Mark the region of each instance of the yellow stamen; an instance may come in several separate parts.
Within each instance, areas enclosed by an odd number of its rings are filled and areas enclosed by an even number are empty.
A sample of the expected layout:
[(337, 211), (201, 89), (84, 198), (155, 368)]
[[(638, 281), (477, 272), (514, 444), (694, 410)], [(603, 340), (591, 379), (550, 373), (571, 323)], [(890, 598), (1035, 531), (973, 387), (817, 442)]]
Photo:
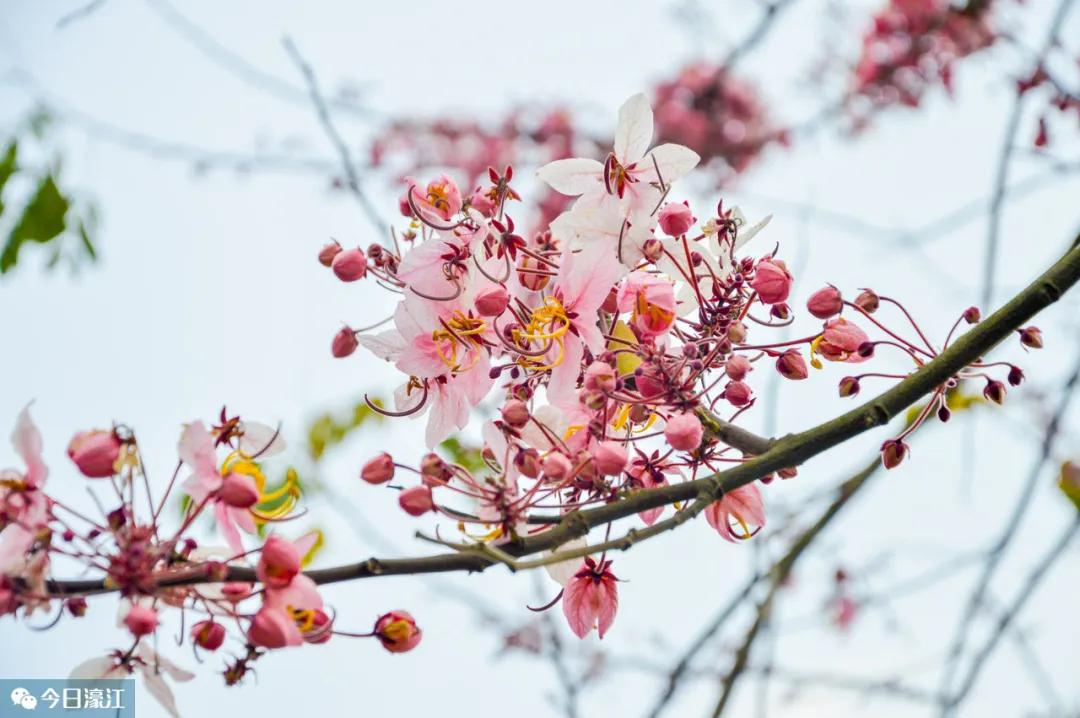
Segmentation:
[(547, 371), (561, 364), (565, 357), (565, 336), (570, 329), (571, 323), (565, 309), (557, 297), (549, 296), (542, 305), (533, 310), (528, 324), (524, 327), (513, 331), (515, 342), (550, 342), (558, 346), (558, 353), (554, 361), (546, 362), (543, 358), (522, 356), (519, 362), (538, 372)]
[[(446, 328), (434, 330), (432, 336), (437, 354), (443, 363), (454, 373), (466, 372), (475, 366), (481, 357), (480, 350), (484, 343), (478, 337), (486, 331), (486, 324), (482, 319), (467, 316), (460, 311), (455, 311), (449, 319), (445, 320)], [(464, 350), (464, 357), (468, 356), (468, 364), (462, 367), (459, 357), (459, 348)]]

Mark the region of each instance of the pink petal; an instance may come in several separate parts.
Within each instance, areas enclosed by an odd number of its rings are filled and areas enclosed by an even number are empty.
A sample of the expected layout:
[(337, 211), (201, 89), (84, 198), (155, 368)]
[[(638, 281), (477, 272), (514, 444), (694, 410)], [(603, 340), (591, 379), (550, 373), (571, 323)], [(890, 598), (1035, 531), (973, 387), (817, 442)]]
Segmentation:
[(625, 165), (633, 163), (642, 158), (651, 143), (654, 129), (653, 112), (646, 94), (638, 93), (627, 99), (620, 108), (614, 142), (614, 153), (621, 163)]
[(26, 483), (32, 487), (40, 487), (47, 478), (48, 471), (42, 459), (43, 443), (40, 432), (31, 418), (29, 411), (29, 404), (18, 415), (15, 428), (12, 435), (12, 442), (16, 451), (27, 465), (27, 471), (25, 477)]

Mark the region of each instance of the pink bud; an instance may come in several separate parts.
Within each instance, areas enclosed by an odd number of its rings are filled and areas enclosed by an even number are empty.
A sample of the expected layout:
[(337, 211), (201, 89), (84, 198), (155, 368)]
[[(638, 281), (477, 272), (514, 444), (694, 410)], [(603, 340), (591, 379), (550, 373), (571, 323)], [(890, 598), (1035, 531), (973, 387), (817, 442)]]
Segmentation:
[(811, 295), (807, 303), (807, 307), (810, 314), (819, 319), (828, 319), (834, 316), (840, 312), (843, 306), (843, 302), (841, 294), (835, 287), (827, 286)]
[(741, 344), (746, 341), (748, 332), (746, 326), (741, 322), (734, 322), (729, 326), (727, 334), (730, 341), (736, 344)]
[(542, 460), (542, 470), (545, 476), (554, 480), (560, 480), (569, 475), (572, 469), (572, 465), (570, 459), (563, 454), (556, 451), (552, 451)]
[(402, 610), (395, 610), (381, 616), (376, 621), (373, 632), (387, 651), (394, 653), (402, 653), (412, 650), (421, 642), (422, 632), (409, 612)]
[(248, 630), (248, 639), (256, 646), (273, 649), (299, 645), (303, 642), (302, 636), (293, 619), (282, 609), (264, 606), (254, 615)]
[(856, 377), (848, 376), (841, 379), (839, 383), (839, 397), (844, 398), (854, 396), (860, 391), (860, 382)]
[(855, 299), (854, 304), (868, 314), (872, 314), (879, 308), (880, 302), (879, 296), (872, 290), (868, 289), (864, 289)]
[(753, 368), (751, 362), (744, 356), (740, 354), (731, 355), (726, 361), (725, 366), (725, 372), (729, 378), (735, 381), (742, 381), (745, 377)]
[(530, 418), (530, 413), (528, 407), (524, 402), (515, 399), (511, 399), (501, 408), (501, 415), (504, 422), (508, 425), (515, 428), (520, 428), (526, 425)]
[(336, 358), (344, 358), (349, 356), (355, 351), (359, 344), (354, 330), (347, 326), (341, 329), (334, 337), (332, 343), (332, 355)]
[(1039, 349), (1043, 347), (1043, 340), (1041, 330), (1034, 326), (1030, 326), (1019, 330), (1020, 338), (1023, 345), (1030, 348)]
[(301, 557), (298, 550), (293, 543), (273, 533), (265, 541), (256, 570), (256, 574), (261, 582), (269, 588), (286, 588), (301, 569)]
[(198, 646), (206, 650), (215, 651), (223, 645), (226, 634), (225, 626), (212, 620), (205, 620), (197, 623), (192, 627), (191, 636), (194, 643)]
[(700, 446), (704, 432), (700, 420), (692, 413), (684, 413), (672, 417), (668, 421), (664, 431), (665, 438), (671, 447), (680, 451), (693, 451)]
[(696, 221), (687, 203), (667, 203), (661, 210), (658, 216), (659, 226), (664, 233), (672, 237), (677, 237), (687, 233)]
[(514, 458), (514, 466), (525, 476), (532, 479), (539, 477), (541, 470), (541, 463), (538, 451), (533, 448), (528, 448), (518, 451)]
[(977, 307), (971, 306), (963, 312), (963, 319), (969, 324), (975, 324), (979, 322), (981, 318), (981, 312)]
[[(64, 603), (65, 607), (72, 616), (77, 618), (85, 616), (88, 608), (88, 602), (83, 596), (76, 596), (67, 599)], [(3, 610), (0, 610), (0, 614), (2, 614)]]
[(1008, 383), (1012, 386), (1018, 386), (1024, 379), (1024, 373), (1018, 366), (1011, 366), (1007, 377)]
[(341, 246), (338, 242), (334, 241), (323, 246), (318, 255), (318, 259), (321, 264), (326, 267), (331, 267), (335, 258), (342, 250)]
[(234, 508), (248, 508), (259, 502), (260, 492), (253, 477), (245, 474), (230, 472), (223, 480), (218, 492), (219, 496), (224, 503)]
[(113, 431), (92, 430), (77, 433), (72, 439), (67, 450), (68, 455), (83, 475), (89, 478), (104, 478), (112, 476), (116, 473), (116, 464), (123, 444)]
[(477, 210), (484, 216), (489, 217), (494, 213), (495, 207), (495, 202), (488, 193), (478, 190), (472, 196), (470, 200), (470, 207)]
[(592, 455), (596, 469), (603, 475), (614, 476), (622, 472), (628, 461), (628, 455), (621, 443), (610, 441), (599, 442), (593, 450)]
[(379, 484), (384, 483), (390, 480), (394, 477), (395, 470), (394, 461), (389, 453), (383, 452), (368, 461), (363, 467), (360, 475), (362, 480), (372, 484)]
[(154, 632), (159, 623), (157, 612), (152, 608), (138, 604), (132, 604), (129, 610), (123, 619), (123, 623), (134, 636), (138, 638)]
[(1004, 384), (1000, 381), (989, 379), (986, 384), (983, 390), (983, 394), (986, 399), (1000, 405), (1004, 403), (1006, 395), (1006, 389)]
[(762, 302), (766, 304), (775, 304), (784, 302), (789, 296), (792, 282), (792, 278), (783, 265), (779, 260), (763, 260), (757, 264), (754, 275), (750, 285), (757, 293)]
[(614, 368), (606, 362), (600, 361), (594, 361), (587, 368), (584, 375), (584, 386), (586, 390), (598, 392), (611, 392), (615, 390), (617, 377)]
[(412, 516), (417, 517), (433, 510), (434, 506), (432, 493), (430, 487), (423, 485), (408, 488), (400, 492), (399, 497), (399, 505), (405, 512)]
[(909, 451), (907, 445), (900, 441), (891, 439), (884, 442), (881, 449), (882, 462), (886, 469), (892, 469), (899, 465), (906, 457)]
[(777, 371), (784, 377), (791, 380), (802, 380), (808, 378), (808, 369), (804, 359), (799, 351), (795, 349), (790, 349), (781, 354), (777, 360), (776, 365)]
[(366, 276), (367, 260), (363, 251), (359, 249), (348, 249), (338, 253), (332, 263), (332, 270), (339, 279), (345, 282), (351, 282), (359, 280)]
[(725, 387), (724, 396), (734, 407), (741, 407), (745, 406), (750, 402), (751, 392), (750, 386), (741, 381), (732, 381)]
[(228, 582), (223, 584), (221, 591), (224, 598), (233, 603), (238, 603), (250, 596), (253, 588), (251, 584), (246, 582)]
[(475, 298), (474, 305), (477, 311), (481, 316), (490, 317), (495, 317), (501, 315), (508, 305), (510, 298), (506, 288), (502, 285), (492, 285), (478, 292)]
[(432, 486), (444, 485), (448, 482), (452, 475), (450, 470), (445, 461), (435, 453), (428, 453), (422, 459), (419, 467), (422, 481), (425, 485)]

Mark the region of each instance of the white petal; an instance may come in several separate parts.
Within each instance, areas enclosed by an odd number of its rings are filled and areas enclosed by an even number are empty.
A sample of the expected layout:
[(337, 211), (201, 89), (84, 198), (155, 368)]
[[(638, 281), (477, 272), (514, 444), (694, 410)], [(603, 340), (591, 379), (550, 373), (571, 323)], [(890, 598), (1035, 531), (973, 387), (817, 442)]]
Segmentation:
[(377, 334), (363, 334), (357, 335), (358, 343), (370, 351), (377, 357), (387, 361), (396, 362), (405, 348), (405, 342), (400, 332), (394, 328)]
[(286, 448), (286, 443), (278, 428), (272, 427), (255, 421), (245, 421), (240, 424), (240, 429), (243, 433), (239, 443), (240, 450), (251, 456), (256, 456), (264, 458), (280, 453)]
[(592, 191), (597, 191), (602, 188), (603, 178), (603, 165), (595, 160), (583, 158), (572, 158), (553, 161), (543, 166), (536, 172), (539, 178), (557, 191), (565, 195), (576, 196)]
[(772, 218), (771, 214), (754, 225), (745, 229), (740, 229), (737, 234), (735, 246), (735, 250), (739, 249), (752, 239), (755, 235), (768, 225)]
[(144, 642), (140, 642), (138, 649), (138, 654), (149, 667), (152, 672), (154, 666), (161, 670), (165, 671), (172, 679), (181, 682), (191, 681), (194, 677), (194, 674), (178, 666), (170, 660), (153, 650), (151, 646)]
[[(668, 143), (655, 147), (641, 161), (638, 166), (642, 171), (655, 175), (656, 168), (659, 168), (660, 176), (665, 184), (669, 184), (684, 176), (696, 167), (700, 161), (700, 156), (692, 150), (682, 145)], [(656, 180), (654, 176), (649, 180)]]
[(155, 672), (153, 666), (142, 669), (141, 671), (144, 678), (144, 683), (151, 694), (164, 708), (168, 714), (174, 718), (180, 718), (173, 694), (161, 675)]
[(646, 94), (639, 93), (629, 98), (620, 108), (619, 117), (614, 142), (614, 153), (621, 163), (625, 165), (633, 163), (642, 158), (652, 141), (653, 129), (653, 112)]
[(76, 666), (72, 671), (69, 677), (71, 679), (87, 679), (96, 680), (108, 677), (118, 669), (116, 662), (111, 656), (102, 656), (89, 659)]
[[(575, 558), (551, 564), (545, 565), (545, 569), (551, 578), (564, 587), (579, 569), (583, 562), (583, 558)], [(554, 553), (576, 549), (587, 546), (587, 539), (579, 538), (568, 542), (551, 551), (545, 552), (544, 556), (550, 556)]]

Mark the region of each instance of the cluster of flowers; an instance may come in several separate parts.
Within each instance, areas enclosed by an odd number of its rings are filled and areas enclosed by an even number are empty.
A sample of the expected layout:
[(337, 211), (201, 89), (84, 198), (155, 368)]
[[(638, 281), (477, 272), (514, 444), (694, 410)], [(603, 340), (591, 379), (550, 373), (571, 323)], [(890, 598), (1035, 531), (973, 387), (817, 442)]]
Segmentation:
[[(426, 440), (429, 449), (469, 424), (473, 408), (493, 394), (500, 407), (499, 418), (482, 425), (484, 470), (476, 473), (430, 452), (412, 467), (383, 452), (366, 463), (360, 477), (371, 484), (387, 484), (403, 469), (417, 476), (410, 486), (395, 485), (400, 508), (412, 516), (434, 513), (453, 520), (473, 544), (498, 546), (547, 529), (549, 516), (617, 501), (636, 492), (706, 476), (745, 458), (717, 439), (718, 426), (734, 420), (756, 402), (748, 375), (767, 362), (787, 380), (803, 380), (824, 361), (860, 364), (884, 345), (904, 353), (917, 368), (938, 352), (898, 302), (866, 290), (849, 302), (831, 285), (811, 295), (806, 309), (824, 324), (806, 337), (773, 343), (751, 342), (751, 327), (774, 330), (795, 320), (788, 300), (794, 278), (773, 251), (756, 257), (736, 255), (769, 221), (749, 226), (739, 211), (722, 207), (700, 224), (689, 203), (671, 200), (672, 184), (699, 164), (699, 155), (681, 144), (652, 146), (653, 114), (645, 95), (635, 95), (620, 108), (613, 149), (603, 162), (585, 158), (560, 159), (539, 169), (538, 177), (553, 189), (577, 200), (545, 229), (527, 238), (515, 233), (513, 169), (489, 170), (489, 185), (466, 197), (446, 175), (424, 185), (410, 179), (400, 205), (410, 225), (393, 247), (345, 248), (335, 243), (323, 247), (319, 260), (345, 282), (371, 278), (400, 296), (388, 329), (375, 334), (345, 326), (332, 340), (333, 355), (347, 357), (361, 346), (403, 372), (393, 410), (372, 407), (392, 416), (427, 417)], [(562, 605), (571, 628), (582, 638), (596, 627), (602, 637), (616, 616), (617, 584), (607, 556), (561, 561), (556, 551), (548, 570), (563, 586)], [(762, 493), (756, 483), (728, 492), (704, 511), (708, 523), (730, 542), (751, 538), (765, 523)], [(906, 436), (933, 411), (946, 420), (945, 394), (960, 378), (985, 376), (987, 397), (1002, 401), (1004, 387), (979, 363), (938, 389), (917, 422), (882, 448), (883, 462), (891, 469), (907, 455)], [(891, 303), (920, 338), (912, 343), (874, 316), (880, 304)], [(904, 378), (903, 374), (867, 373), (843, 378), (840, 396), (854, 396), (866, 377)], [(666, 510), (661, 506), (639, 514), (651, 526)], [(876, 328), (885, 338), (873, 341), (859, 324)], [(1025, 341), (1034, 346), (1039, 332), (1029, 328)], [(1020, 381), (1019, 369), (1009, 366), (1009, 381)], [(784, 479), (796, 475), (793, 467), (777, 473)], [(581, 551), (584, 541), (562, 547)], [(975, 309), (962, 318), (977, 322)]]
[[(861, 56), (856, 67), (850, 101), (863, 117), (872, 111), (897, 104), (912, 107), (918, 106), (925, 92), (939, 82), (951, 93), (954, 67), (956, 62), (993, 44), (999, 36), (991, 22), (993, 0), (973, 0), (965, 5), (958, 5), (950, 0), (888, 0), (887, 4), (874, 16), (870, 27), (863, 36)], [(857, 100), (868, 102), (870, 108), (856, 108)]]
[[(163, 493), (154, 497), (133, 431), (123, 426), (78, 433), (69, 444), (68, 455), (80, 473), (88, 479), (101, 514), (97, 519), (68, 505), (46, 492), (48, 471), (42, 457), (42, 438), (27, 409), (19, 415), (12, 439), (26, 469), (0, 471), (0, 615), (27, 618), (59, 602), (54, 624), (64, 616), (82, 617), (89, 608), (84, 594), (113, 589), (123, 597), (117, 625), (128, 633), (129, 645), (78, 665), (72, 678), (116, 678), (138, 673), (169, 713), (176, 716), (176, 706), (165, 676), (184, 682), (194, 676), (157, 652), (160, 613), (168, 608), (180, 612), (190, 629), (185, 637), (194, 649), (213, 652), (222, 649), (231, 630), (242, 650), (227, 662), (223, 674), (227, 684), (237, 684), (267, 650), (310, 643), (323, 643), (338, 635), (374, 637), (390, 652), (407, 652), (420, 642), (421, 632), (407, 611), (392, 611), (379, 617), (369, 633), (340, 632), (311, 579), (300, 570), (313, 553), (320, 535), (311, 533), (291, 542), (275, 532), (260, 540), (260, 529), (292, 518), (300, 493), (291, 471), (280, 486), (270, 487), (260, 462), (285, 448), (277, 430), (221, 412), (219, 423), (208, 429), (201, 420), (185, 425), (178, 443), (179, 462)], [(59, 588), (51, 579), (54, 565), (80, 566), (89, 575), (84, 592)], [(227, 546), (201, 546), (191, 535), (198, 517), (212, 514)], [(182, 482), (184, 512), (177, 528), (167, 528), (164, 509), (183, 471), (190, 475)], [(253, 581), (230, 580), (231, 570), (248, 566)], [(252, 548), (245, 548), (242, 533), (251, 535)]]
[(1041, 149), (1046, 148), (1050, 143), (1049, 121), (1051, 114), (1055, 112), (1060, 115), (1074, 114), (1077, 120), (1080, 121), (1080, 99), (1077, 95), (1069, 93), (1053, 81), (1044, 66), (1039, 64), (1029, 77), (1017, 81), (1017, 93), (1023, 94), (1042, 87), (1049, 87), (1049, 92), (1046, 107), (1039, 117), (1036, 134), (1033, 141), (1035, 147)]

